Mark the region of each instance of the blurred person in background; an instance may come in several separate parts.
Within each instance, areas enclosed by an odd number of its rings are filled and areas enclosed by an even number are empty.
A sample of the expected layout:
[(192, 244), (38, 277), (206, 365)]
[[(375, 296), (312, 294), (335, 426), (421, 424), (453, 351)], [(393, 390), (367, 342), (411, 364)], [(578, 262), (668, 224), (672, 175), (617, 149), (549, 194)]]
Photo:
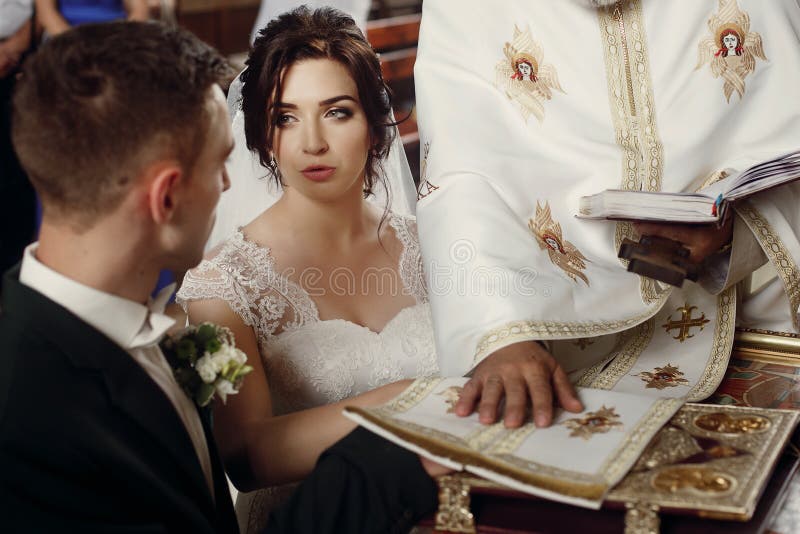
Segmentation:
[(80, 24), (105, 22), (124, 19), (144, 21), (148, 19), (148, 7), (147, 0), (36, 0), (36, 7), (38, 14), (38, 21), (44, 28), (48, 35), (52, 36), (63, 32), (72, 27)]
[(0, 170), (0, 198), (2, 202), (0, 208), (0, 271), (5, 271), (19, 261), (25, 246), (33, 239), (35, 223), (35, 193), (18, 161), (10, 140), (10, 102), (19, 67), (23, 58), (33, 47), (35, 35), (33, 0), (0, 0)]

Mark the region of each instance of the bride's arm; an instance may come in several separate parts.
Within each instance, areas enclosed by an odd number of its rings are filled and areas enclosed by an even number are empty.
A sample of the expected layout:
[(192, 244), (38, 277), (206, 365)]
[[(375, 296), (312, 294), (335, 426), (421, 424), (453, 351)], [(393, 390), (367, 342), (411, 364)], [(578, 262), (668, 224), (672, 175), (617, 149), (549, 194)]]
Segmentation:
[(384, 403), (400, 393), (410, 384), (409, 380), (390, 384), (340, 402), (276, 417), (272, 413), (269, 385), (259, 353), (255, 333), (222, 299), (192, 301), (188, 305), (189, 321), (194, 324), (207, 321), (230, 328), (234, 334), (237, 346), (246, 353), (253, 372), (247, 375), (238, 394), (228, 397), (226, 404), (215, 403), (214, 416), (214, 434), (229, 476), (237, 489), (243, 491), (300, 480), (311, 472), (320, 454), (357, 426), (340, 414), (345, 405), (368, 406)]

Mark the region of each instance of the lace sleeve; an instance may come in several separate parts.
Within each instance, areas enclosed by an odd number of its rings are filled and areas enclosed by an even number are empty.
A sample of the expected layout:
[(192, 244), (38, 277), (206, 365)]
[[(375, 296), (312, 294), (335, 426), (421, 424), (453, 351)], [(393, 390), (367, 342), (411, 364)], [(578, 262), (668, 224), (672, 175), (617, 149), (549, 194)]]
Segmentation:
[(187, 272), (180, 289), (176, 296), (176, 301), (186, 312), (190, 301), (201, 300), (217, 299), (225, 301), (229, 306), (242, 320), (246, 325), (254, 328), (258, 326), (258, 320), (247, 291), (235, 273), (223, 268), (213, 260), (204, 260), (195, 268)]
[(402, 242), (404, 249), (400, 261), (399, 270), (403, 283), (410, 293), (420, 302), (428, 302), (428, 292), (418, 237), (416, 219), (412, 216), (406, 216), (394, 215), (391, 220), (392, 226), (395, 230), (398, 238)]
[(300, 289), (287, 282), (274, 268), (274, 262), (268, 250), (246, 240), (241, 231), (236, 231), (221, 247), (218, 253), (187, 273), (176, 300), (185, 310), (188, 302), (195, 300), (220, 299), (226, 302), (233, 312), (237, 314), (247, 326), (253, 328), (259, 343), (263, 344), (286, 328), (301, 324), (314, 314), (314, 308), (304, 314)]

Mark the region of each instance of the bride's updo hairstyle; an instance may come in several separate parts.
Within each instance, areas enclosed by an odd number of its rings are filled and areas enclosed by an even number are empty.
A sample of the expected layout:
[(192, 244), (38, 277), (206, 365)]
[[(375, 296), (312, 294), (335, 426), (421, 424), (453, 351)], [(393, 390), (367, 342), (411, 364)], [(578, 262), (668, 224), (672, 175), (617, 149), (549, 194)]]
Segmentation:
[(339, 10), (327, 7), (313, 10), (303, 6), (279, 16), (259, 32), (240, 78), (242, 82), (242, 107), (247, 148), (259, 154), (260, 162), (280, 184), (280, 176), (271, 154), (280, 110), (274, 104), (282, 93), (282, 77), (295, 62), (310, 59), (330, 59), (343, 65), (355, 82), (360, 102), (368, 122), (370, 138), (370, 148), (365, 167), (364, 193), (370, 194), (376, 181), (382, 177), (381, 162), (387, 155), (395, 134), (395, 124), (392, 120), (390, 92), (383, 79), (378, 57), (352, 18)]

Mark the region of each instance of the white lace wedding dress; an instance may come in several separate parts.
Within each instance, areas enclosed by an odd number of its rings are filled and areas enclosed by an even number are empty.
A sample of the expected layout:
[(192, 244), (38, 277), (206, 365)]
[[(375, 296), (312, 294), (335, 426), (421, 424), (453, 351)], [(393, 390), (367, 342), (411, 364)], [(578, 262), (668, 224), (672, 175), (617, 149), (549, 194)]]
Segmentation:
[[(416, 304), (405, 308), (392, 318), (379, 333), (344, 319), (320, 320), (314, 300), (302, 287), (279, 272), (269, 249), (246, 240), (242, 232), (238, 231), (224, 243), (217, 254), (188, 273), (178, 294), (178, 302), (185, 307), (187, 301), (202, 299), (223, 299), (256, 334), (263, 363), (269, 380), (274, 414), (278, 415), (339, 401), (400, 379), (438, 374), (431, 319), (414, 218), (390, 214), (387, 221), (403, 245), (398, 271), (405, 291), (416, 299)], [(235, 508), (243, 532), (257, 532), (264, 524), (269, 510), (288, 497), (292, 487), (282, 486), (239, 495)]]

